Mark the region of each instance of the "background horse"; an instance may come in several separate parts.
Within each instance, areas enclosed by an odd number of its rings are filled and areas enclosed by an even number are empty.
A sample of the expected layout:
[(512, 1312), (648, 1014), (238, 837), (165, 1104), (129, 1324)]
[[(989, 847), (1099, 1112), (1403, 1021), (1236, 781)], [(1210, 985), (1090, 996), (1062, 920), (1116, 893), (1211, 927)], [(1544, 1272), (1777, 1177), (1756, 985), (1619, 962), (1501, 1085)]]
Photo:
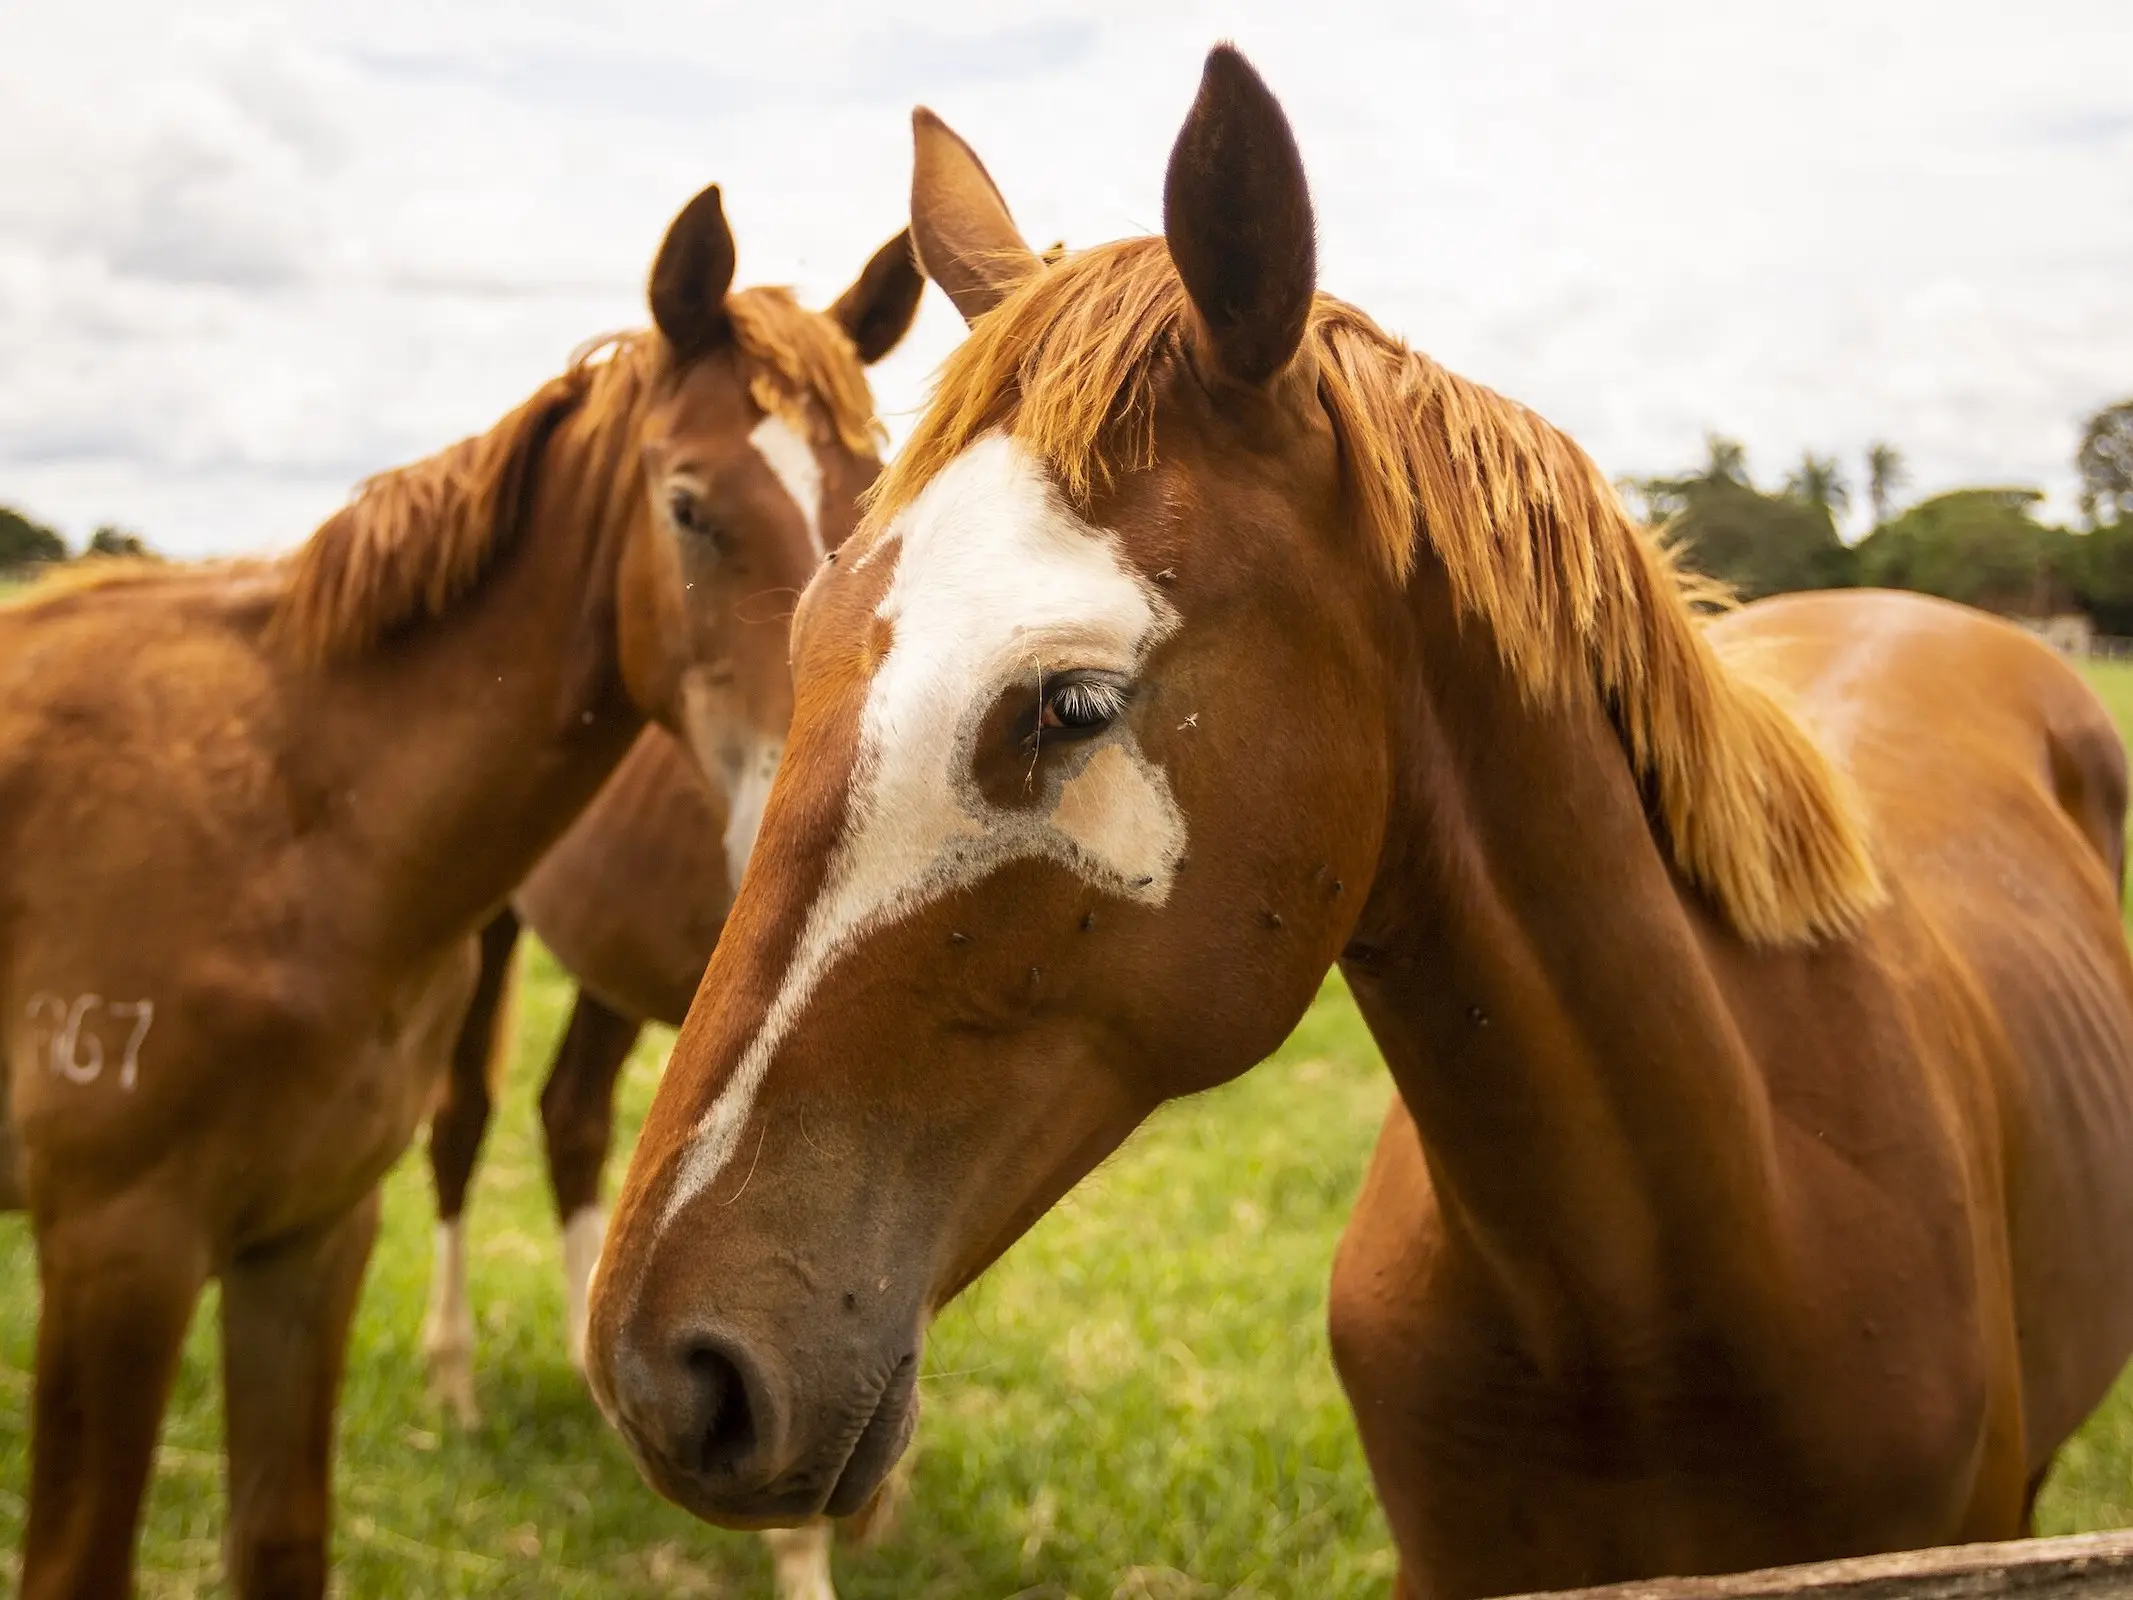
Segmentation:
[(241, 1596), (323, 1593), (334, 1411), (348, 1327), (377, 1223), (377, 1182), (429, 1107), (475, 971), (470, 937), (610, 773), (650, 716), (684, 733), (707, 755), (776, 743), (790, 706), (783, 628), (749, 621), (760, 588), (801, 583), (818, 555), (815, 511), (787, 488), (802, 476), (843, 498), (875, 473), (872, 418), (850, 331), (908, 322), (920, 285), (900, 237), (826, 320), (773, 289), (729, 294), (734, 246), (714, 187), (685, 207), (663, 242), (649, 285), (656, 331), (611, 342), (544, 386), (488, 433), (373, 481), (289, 560), (198, 569), (146, 568), (47, 593), (0, 612), (0, 821), (7, 842), (0, 948), (16, 1195), (32, 1211), (41, 1280), (31, 1497), (21, 1579), (26, 1597), (126, 1594), (137, 1514), (185, 1328), (205, 1279), (220, 1279), (228, 1449), (230, 1586)]
[[(432, 1122), (429, 1152), (440, 1220), (425, 1338), (432, 1388), (464, 1423), (478, 1417), (472, 1374), (473, 1319), (466, 1284), (464, 1209), (495, 1097), (492, 1076), (509, 1013), (509, 975), (522, 924), (531, 926), (579, 987), (539, 1099), (545, 1145), (562, 1244), (568, 1347), (573, 1365), (583, 1369), (587, 1287), (606, 1229), (600, 1189), (611, 1140), (616, 1082), (647, 1020), (679, 1027), (695, 994), (735, 893), (767, 789), (759, 775), (741, 807), (661, 730), (647, 729), (614, 775), (483, 933), (481, 975), (453, 1054), (447, 1091)], [(823, 505), (825, 546), (834, 551), (851, 530), (856, 502)], [(869, 364), (891, 350), (894, 341), (858, 351)], [(1064, 256), (1062, 242), (1042, 252), (1048, 263)]]
[(1412, 1595), (1479, 1595), (2015, 1534), (2045, 1465), (2133, 1348), (2133, 982), (2116, 907), (2126, 793), (2125, 755), (2094, 697), (2048, 650), (1998, 622), (1933, 601), (1854, 591), (1753, 607), (1706, 633), (1687, 583), (1565, 434), (1442, 369), (1315, 288), (1313, 210), (1286, 120), (1240, 56), (1214, 52), (1166, 177), (1164, 232), (1041, 266), (970, 153), (922, 113), (913, 237), (973, 326), (853, 542), (803, 597), (794, 626), (798, 708), (752, 864), (632, 1160), (594, 1287), (588, 1376), (654, 1484), (700, 1516), (754, 1523), (858, 1504), (905, 1446), (926, 1321), (1162, 1101), (1235, 1077), (1280, 1042), (1339, 959), (1399, 1090), (1335, 1275), (1332, 1337)]
[(510, 972), (522, 925), (530, 925), (580, 986), (539, 1098), (552, 1193), (562, 1234), (569, 1354), (582, 1371), (586, 1287), (605, 1231), (599, 1191), (611, 1135), (615, 1084), (646, 1020), (680, 1024), (718, 937), (737, 880), (721, 845), (730, 812), (724, 793), (665, 731), (652, 728), (640, 737), (614, 775), (481, 935), (481, 975), (452, 1055), (447, 1091), (432, 1120), (428, 1149), (439, 1213), (425, 1341), (432, 1388), (465, 1425), (477, 1420), (471, 1359), (474, 1324), (466, 1282), (465, 1211), (474, 1171), (491, 1113), (503, 1031), (509, 1026)]

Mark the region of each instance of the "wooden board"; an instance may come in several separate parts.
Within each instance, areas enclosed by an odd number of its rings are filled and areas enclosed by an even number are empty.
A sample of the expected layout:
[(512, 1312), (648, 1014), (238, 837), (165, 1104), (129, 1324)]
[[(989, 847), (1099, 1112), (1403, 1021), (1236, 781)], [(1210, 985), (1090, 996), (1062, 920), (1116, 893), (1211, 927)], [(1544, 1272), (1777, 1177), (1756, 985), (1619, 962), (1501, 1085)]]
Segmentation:
[[(2133, 1530), (2054, 1538), (1939, 1548), (1701, 1578), (1667, 1578), (1551, 1593), (1545, 1600), (1848, 1600), (1994, 1600), (2005, 1595), (2045, 1600), (2133, 1600)], [(1514, 1600), (1542, 1600), (1541, 1596), (1521, 1596)]]

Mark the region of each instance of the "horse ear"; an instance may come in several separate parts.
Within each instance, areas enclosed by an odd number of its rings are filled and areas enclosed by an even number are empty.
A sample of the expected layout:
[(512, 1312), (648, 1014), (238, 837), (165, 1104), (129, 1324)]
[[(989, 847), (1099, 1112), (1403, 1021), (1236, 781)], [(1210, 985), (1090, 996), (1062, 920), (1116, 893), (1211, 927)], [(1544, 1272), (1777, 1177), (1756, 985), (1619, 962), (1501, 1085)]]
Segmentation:
[(863, 363), (871, 364), (883, 358), (900, 342), (913, 322), (925, 282), (914, 255), (910, 230), (906, 229), (882, 246), (869, 261), (856, 282), (831, 306), (829, 314), (851, 338)]
[(731, 331), (724, 303), (734, 275), (736, 248), (723, 212), (720, 190), (715, 184), (704, 189), (687, 204), (671, 224), (655, 260), (650, 277), (648, 296), (654, 322), (682, 363), (695, 359), (727, 337)]
[(1044, 266), (1022, 238), (998, 190), (975, 152), (927, 108), (921, 107), (912, 112), (915, 153), (911, 201), (912, 232), (918, 259), (927, 276), (940, 284), (967, 321), (974, 321)]
[(1167, 244), (1216, 361), (1227, 375), (1249, 383), (1263, 383), (1284, 367), (1301, 343), (1315, 291), (1314, 217), (1300, 155), (1282, 109), (1259, 76), (1235, 48), (1224, 43), (1207, 56), (1199, 91), (1173, 148), (1164, 185), (1164, 221)]

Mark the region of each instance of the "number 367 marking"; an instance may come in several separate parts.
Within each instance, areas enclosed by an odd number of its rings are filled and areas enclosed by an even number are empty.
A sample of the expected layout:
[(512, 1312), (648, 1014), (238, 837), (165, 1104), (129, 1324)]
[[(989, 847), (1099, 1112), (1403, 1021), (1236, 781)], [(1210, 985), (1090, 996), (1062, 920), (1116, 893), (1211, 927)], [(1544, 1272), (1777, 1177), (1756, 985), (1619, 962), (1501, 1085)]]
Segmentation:
[(121, 1091), (130, 1092), (136, 1087), (140, 1048), (154, 1020), (154, 1001), (145, 998), (135, 1001), (108, 1001), (94, 993), (80, 994), (71, 1003), (57, 994), (42, 991), (30, 999), (26, 1013), (40, 1040), (47, 1026), (53, 1030), (48, 1044), (50, 1072), (77, 1084), (91, 1084), (101, 1076), (106, 1062), (105, 1045), (94, 1025), (84, 1032), (84, 1024), (99, 1010), (116, 1020), (131, 1021), (116, 1076)]

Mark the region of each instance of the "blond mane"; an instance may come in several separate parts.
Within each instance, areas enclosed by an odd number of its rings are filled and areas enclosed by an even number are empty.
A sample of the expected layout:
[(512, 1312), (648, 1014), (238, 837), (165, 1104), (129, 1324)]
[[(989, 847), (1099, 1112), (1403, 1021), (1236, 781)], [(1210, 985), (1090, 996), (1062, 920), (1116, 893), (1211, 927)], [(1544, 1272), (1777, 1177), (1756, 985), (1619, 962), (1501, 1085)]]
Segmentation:
[[(1484, 624), (1513, 675), (1538, 705), (1598, 692), (1653, 803), (1675, 863), (1754, 944), (1804, 944), (1851, 930), (1883, 895), (1855, 797), (1799, 723), (1762, 688), (1717, 658), (1697, 619), (1711, 588), (1679, 569), (1574, 441), (1528, 410), (1413, 353), (1352, 307), (1321, 294), (1314, 304), (1304, 344), (1339, 439), (1359, 517), (1391, 581), (1404, 582), (1423, 538), (1446, 572), (1460, 611)], [(876, 490), (867, 523), (876, 531), (981, 434), (1003, 428), (1047, 462), (1067, 497), (1082, 505), (1118, 475), (1153, 463), (1155, 398), (1191, 321), (1189, 301), (1160, 237), (1079, 252), (1036, 276), (979, 321), (943, 367), (932, 402)]]
[[(627, 513), (639, 486), (634, 450), (647, 403), (677, 374), (671, 350), (655, 332), (599, 338), (580, 348), (567, 368), (486, 432), (364, 481), (348, 502), (287, 558), (187, 564), (125, 558), (80, 561), (56, 569), (8, 605), (35, 608), (85, 591), (170, 583), (204, 576), (244, 574), (283, 581), (268, 628), (269, 641), (304, 661), (322, 663), (361, 654), (401, 627), (442, 615), (479, 583), (521, 530), (536, 468), (556, 431), (571, 418), (585, 458), (572, 464), (578, 515), (605, 528)], [(820, 444), (835, 440), (859, 455), (877, 455), (884, 440), (858, 350), (833, 318), (802, 307), (787, 288), (757, 287), (731, 293), (725, 300), (743, 378), (756, 405)]]
[(478, 584), (520, 532), (543, 451), (566, 418), (575, 416), (598, 461), (577, 475), (578, 493), (608, 502), (582, 509), (602, 521), (624, 509), (638, 482), (623, 457), (666, 359), (662, 343), (643, 334), (600, 339), (580, 349), (567, 369), (489, 429), (416, 462), (375, 475), (288, 558), (289, 584), (268, 627), (269, 641), (306, 661), (321, 662), (362, 654), (401, 626), (441, 616)]
[[(292, 557), (291, 582), (270, 629), (274, 639), (304, 659), (321, 661), (360, 653), (402, 625), (441, 615), (477, 584), (518, 532), (541, 453), (567, 417), (588, 456), (573, 473), (581, 516), (605, 527), (626, 513), (639, 485), (632, 449), (649, 400), (675, 372), (672, 353), (657, 334), (643, 333), (599, 339), (578, 351), (569, 368), (486, 432), (420, 461), (374, 477)], [(805, 436), (872, 455), (880, 446), (873, 404), (857, 352), (833, 319), (803, 308), (785, 288), (758, 287), (732, 293), (725, 302), (750, 395), (766, 413), (784, 417)]]
[(765, 285), (729, 294), (726, 307), (741, 354), (747, 364), (751, 397), (765, 413), (782, 417), (805, 436), (824, 443), (833, 438), (858, 455), (877, 456), (887, 443), (856, 346), (833, 318), (802, 307), (788, 288)]

